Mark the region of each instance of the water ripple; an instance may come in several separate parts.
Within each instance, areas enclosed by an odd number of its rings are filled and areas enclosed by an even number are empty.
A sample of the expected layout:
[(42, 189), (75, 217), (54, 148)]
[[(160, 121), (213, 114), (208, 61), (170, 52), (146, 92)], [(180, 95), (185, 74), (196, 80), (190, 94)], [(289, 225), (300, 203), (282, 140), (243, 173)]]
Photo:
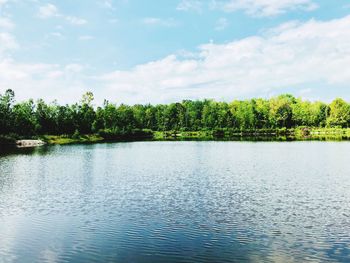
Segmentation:
[(346, 156), (350, 149), (350, 143), (300, 142), (284, 143), (199, 142), (141, 142), (129, 143), (54, 147), (38, 154), (0, 156), (0, 262), (215, 262), (350, 262), (350, 164)]

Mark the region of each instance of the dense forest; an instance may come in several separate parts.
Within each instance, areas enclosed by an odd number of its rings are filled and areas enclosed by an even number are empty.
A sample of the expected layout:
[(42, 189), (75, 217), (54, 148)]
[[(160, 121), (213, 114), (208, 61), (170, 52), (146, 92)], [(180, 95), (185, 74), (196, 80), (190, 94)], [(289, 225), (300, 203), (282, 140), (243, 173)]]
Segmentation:
[(147, 130), (152, 131), (194, 131), (224, 129), (249, 130), (286, 128), (288, 129), (302, 126), (313, 127), (350, 127), (350, 104), (339, 98), (328, 104), (318, 101), (314, 102), (306, 101), (288, 94), (267, 99), (235, 100), (230, 103), (207, 100), (186, 100), (176, 103), (153, 105), (148, 104), (144, 105), (139, 104), (131, 106), (123, 104), (118, 105), (105, 100), (102, 106), (95, 107), (93, 103), (94, 98), (91, 92), (84, 94), (80, 102), (70, 105), (61, 105), (56, 102), (48, 103), (40, 99), (35, 102), (32, 100), (16, 103), (13, 90), (8, 90), (0, 96), (0, 135), (8, 135), (15, 134), (19, 136), (49, 135), (98, 134), (105, 137), (117, 135), (125, 135)]

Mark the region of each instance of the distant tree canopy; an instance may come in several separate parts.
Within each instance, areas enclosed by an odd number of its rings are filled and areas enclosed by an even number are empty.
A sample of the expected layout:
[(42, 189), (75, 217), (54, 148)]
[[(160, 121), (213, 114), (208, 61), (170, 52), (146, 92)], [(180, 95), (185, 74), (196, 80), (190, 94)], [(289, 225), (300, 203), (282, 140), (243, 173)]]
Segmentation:
[(123, 104), (117, 105), (106, 100), (102, 106), (96, 108), (92, 105), (95, 96), (90, 92), (83, 94), (81, 102), (70, 105), (60, 105), (56, 102), (48, 104), (41, 99), (35, 102), (31, 100), (15, 104), (15, 93), (11, 90), (7, 90), (4, 94), (0, 94), (0, 134), (39, 135), (47, 134), (56, 135), (66, 134), (71, 135), (75, 133), (88, 134), (102, 132), (120, 134), (126, 134), (138, 129), (149, 129), (155, 131), (167, 131), (171, 130), (186, 131), (211, 130), (223, 128), (230, 128), (244, 130), (253, 129), (290, 128), (303, 126), (316, 127), (350, 127), (350, 104), (339, 98), (328, 105), (318, 101), (314, 102), (306, 101), (287, 94), (267, 99), (236, 100), (230, 103), (208, 100), (196, 101), (186, 100), (177, 103), (153, 105), (148, 104), (144, 105), (139, 104), (131, 106)]

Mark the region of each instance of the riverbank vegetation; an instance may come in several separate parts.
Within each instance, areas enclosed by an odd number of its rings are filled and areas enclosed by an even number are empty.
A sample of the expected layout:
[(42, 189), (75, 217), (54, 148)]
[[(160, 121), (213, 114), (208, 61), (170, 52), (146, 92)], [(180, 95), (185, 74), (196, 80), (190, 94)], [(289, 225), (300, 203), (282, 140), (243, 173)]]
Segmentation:
[(41, 99), (36, 101), (30, 100), (22, 102), (15, 102), (15, 95), (12, 90), (8, 90), (0, 96), (0, 143), (11, 143), (14, 139), (27, 138), (40, 138), (50, 143), (92, 142), (110, 140), (141, 139), (197, 139), (228, 138), (237, 136), (258, 137), (289, 136), (298, 136), (302, 137), (332, 135), (340, 137), (349, 137), (350, 117), (350, 104), (339, 97), (329, 104), (319, 101), (311, 102), (286, 94), (267, 99), (236, 100), (229, 103), (210, 100), (186, 100), (176, 103), (152, 105), (148, 104), (143, 105), (139, 104), (131, 106), (124, 104), (116, 104), (105, 100), (102, 106), (94, 107), (93, 102), (94, 98), (91, 92), (84, 94), (80, 102), (70, 105), (61, 105), (56, 102), (48, 103)]

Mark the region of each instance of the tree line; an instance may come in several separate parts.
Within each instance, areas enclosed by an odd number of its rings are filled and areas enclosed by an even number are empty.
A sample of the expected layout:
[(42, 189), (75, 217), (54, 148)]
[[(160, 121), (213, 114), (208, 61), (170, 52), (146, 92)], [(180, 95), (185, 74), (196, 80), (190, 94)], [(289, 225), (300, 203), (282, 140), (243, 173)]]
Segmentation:
[(93, 103), (94, 97), (90, 91), (84, 94), (80, 102), (70, 105), (61, 105), (56, 102), (48, 103), (41, 99), (35, 102), (31, 99), (23, 102), (15, 103), (15, 95), (11, 89), (0, 95), (0, 135), (16, 134), (24, 136), (39, 135), (71, 135), (75, 133), (84, 134), (100, 133), (106, 136), (127, 134), (146, 129), (154, 131), (191, 131), (210, 130), (230, 128), (240, 130), (274, 129), (281, 128), (293, 128), (302, 126), (313, 127), (350, 127), (350, 104), (339, 97), (329, 104), (320, 101), (312, 102), (300, 99), (288, 94), (281, 95), (268, 99), (235, 100), (230, 103), (211, 100), (186, 100), (176, 103), (152, 105), (148, 104), (143, 105), (137, 104), (132, 106), (124, 104), (118, 105), (105, 100), (102, 106), (94, 107)]

